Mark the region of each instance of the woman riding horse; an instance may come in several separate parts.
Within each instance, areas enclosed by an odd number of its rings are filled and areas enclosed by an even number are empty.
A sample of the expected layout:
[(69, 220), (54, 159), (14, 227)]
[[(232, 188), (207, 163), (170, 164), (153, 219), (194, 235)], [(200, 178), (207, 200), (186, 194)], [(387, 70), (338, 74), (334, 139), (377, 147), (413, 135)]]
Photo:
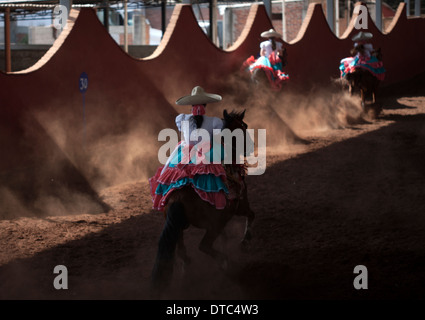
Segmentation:
[(360, 90), (362, 107), (366, 109), (365, 101), (366, 99), (366, 94), (372, 94), (373, 103), (376, 104), (376, 95), (379, 84), (385, 78), (385, 70), (383, 66), (380, 50), (374, 50), (372, 44), (367, 42), (374, 36), (370, 33), (361, 31), (351, 39), (355, 42), (354, 47), (351, 51), (352, 56), (341, 60), (339, 69), (340, 69), (341, 78), (349, 83), (348, 84), (350, 93), (353, 94), (353, 88)]
[(272, 89), (277, 90), (281, 89), (282, 83), (289, 80), (289, 76), (283, 72), (283, 68), (286, 64), (286, 49), (283, 49), (282, 39), (282, 35), (272, 29), (261, 33), (261, 37), (269, 39), (260, 43), (260, 55), (257, 60), (252, 56), (245, 61), (242, 67), (243, 70), (248, 68), (252, 76), (252, 79), (256, 82), (268, 81)]
[(346, 75), (355, 71), (360, 68), (366, 70), (370, 72), (380, 81), (384, 80), (385, 74), (385, 70), (383, 67), (383, 63), (374, 55), (375, 51), (373, 48), (372, 44), (368, 43), (368, 40), (372, 39), (373, 35), (370, 33), (361, 31), (351, 39), (355, 42), (354, 47), (351, 52), (353, 56), (341, 60), (340, 65), (341, 77), (345, 77)]
[(243, 121), (245, 111), (241, 113), (228, 113), (224, 110), (224, 119), (205, 116), (205, 108), (207, 103), (219, 102), (222, 98), (218, 95), (206, 93), (200, 86), (193, 88), (192, 93), (177, 100), (176, 105), (192, 105), (192, 114), (181, 114), (176, 117), (176, 123), (179, 130), (183, 132), (184, 139), (173, 151), (164, 167), (159, 168), (155, 176), (149, 179), (154, 209), (166, 212), (166, 220), (159, 240), (156, 260), (152, 273), (152, 288), (155, 295), (161, 293), (170, 281), (172, 274), (175, 248), (185, 264), (190, 261), (186, 253), (183, 241), (183, 230), (190, 225), (207, 230), (199, 246), (200, 250), (214, 258), (224, 267), (227, 263), (227, 259), (223, 253), (219, 252), (213, 248), (213, 243), (222, 232), (226, 224), (234, 215), (246, 216), (246, 226), (243, 244), (247, 244), (251, 237), (251, 225), (254, 219), (254, 213), (249, 206), (245, 181), (245, 165), (233, 163), (233, 151), (231, 164), (221, 164), (224, 157), (224, 148), (220, 141), (203, 145), (196, 136), (200, 129), (204, 129), (210, 138), (214, 138), (214, 131), (223, 129), (246, 131), (247, 126)]
[[(223, 127), (223, 122), (220, 118), (205, 116), (205, 111), (207, 103), (212, 103), (220, 101), (222, 97), (215, 94), (206, 93), (203, 88), (198, 86), (192, 89), (191, 95), (185, 96), (176, 101), (176, 105), (192, 105), (192, 114), (179, 114), (175, 121), (178, 128), (183, 134), (184, 138), (172, 153), (164, 167), (158, 169), (157, 174), (150, 179), (151, 191), (153, 198), (153, 208), (162, 212), (169, 196), (177, 189), (181, 188), (186, 185), (191, 185), (200, 197), (218, 209), (223, 209), (226, 204), (226, 196), (229, 192), (226, 182), (226, 172), (221, 162), (222, 158), (216, 160), (217, 154), (216, 149), (221, 148), (221, 156), (223, 156), (223, 149), (221, 145), (214, 142), (213, 136), (214, 130), (221, 130)], [(204, 129), (209, 135), (210, 144), (199, 146), (201, 136), (198, 134), (200, 129)], [(205, 159), (209, 161), (201, 161)]]

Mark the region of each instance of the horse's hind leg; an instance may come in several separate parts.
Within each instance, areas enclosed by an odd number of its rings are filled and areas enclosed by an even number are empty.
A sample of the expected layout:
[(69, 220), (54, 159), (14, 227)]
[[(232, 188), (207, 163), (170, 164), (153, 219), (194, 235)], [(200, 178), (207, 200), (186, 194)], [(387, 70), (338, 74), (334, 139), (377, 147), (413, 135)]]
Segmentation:
[(219, 235), (221, 233), (216, 230), (207, 229), (207, 230), (203, 238), (200, 243), (199, 247), (200, 251), (201, 251), (210, 256), (214, 259), (219, 263), (221, 268), (226, 269), (227, 267), (227, 257), (222, 253), (218, 251), (213, 248), (213, 244)]
[(172, 277), (174, 260), (174, 254), (176, 245), (183, 230), (187, 223), (184, 213), (184, 209), (181, 203), (174, 202), (170, 206), (168, 210), (165, 224), (159, 240), (157, 255), (152, 274), (152, 295), (159, 295), (169, 283)]

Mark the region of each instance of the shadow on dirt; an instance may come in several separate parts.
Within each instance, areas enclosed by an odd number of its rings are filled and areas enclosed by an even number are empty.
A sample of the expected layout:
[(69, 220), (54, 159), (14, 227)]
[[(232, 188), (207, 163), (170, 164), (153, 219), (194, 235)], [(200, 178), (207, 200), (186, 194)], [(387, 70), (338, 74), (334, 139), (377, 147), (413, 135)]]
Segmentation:
[[(382, 128), (270, 166), (264, 175), (248, 177), (251, 205), (257, 216), (254, 226), (254, 238), (248, 252), (239, 251), (237, 245), (242, 222), (236, 221), (228, 227), (229, 235), (227, 243), (222, 239), (216, 244), (229, 254), (232, 263), (228, 272), (222, 272), (205, 256), (196, 249), (203, 232), (193, 229), (188, 230), (185, 240), (193, 262), (183, 277), (176, 271), (174, 284), (166, 294), (166, 299), (397, 299), (422, 298), (425, 293), (425, 245), (425, 203), (425, 168), (422, 163), (425, 158), (425, 114), (408, 116), (390, 116), (396, 122)], [(110, 226), (101, 231), (38, 253), (30, 258), (17, 260), (0, 267), (0, 299), (148, 299), (149, 279), (163, 222), (162, 215), (151, 213), (133, 217), (119, 224)], [(53, 268), (57, 265), (66, 265), (69, 273), (69, 290), (55, 290)], [(355, 265), (364, 265), (368, 268), (369, 290), (356, 290), (353, 286)]]

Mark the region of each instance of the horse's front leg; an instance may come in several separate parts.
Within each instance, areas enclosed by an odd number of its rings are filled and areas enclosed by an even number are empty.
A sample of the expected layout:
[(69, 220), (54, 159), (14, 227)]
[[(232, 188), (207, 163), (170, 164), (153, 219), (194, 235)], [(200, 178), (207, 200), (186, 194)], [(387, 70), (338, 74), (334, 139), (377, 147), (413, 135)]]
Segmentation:
[(220, 267), (223, 269), (227, 269), (228, 262), (227, 260), (227, 256), (213, 248), (213, 245), (215, 241), (221, 232), (221, 229), (220, 231), (216, 230), (207, 229), (206, 233), (201, 241), (199, 246), (199, 250), (210, 256), (219, 263)]
[(255, 218), (255, 214), (253, 210), (251, 209), (248, 198), (247, 186), (246, 185), (244, 181), (244, 186), (243, 191), (238, 210), (239, 211), (239, 215), (247, 217), (246, 218), (246, 220), (244, 236), (240, 244), (244, 247), (249, 244), (249, 243), (252, 238), (252, 230), (251, 232), (253, 222)]
[(250, 208), (246, 217), (246, 222), (244, 236), (241, 242), (242, 246), (247, 246), (252, 238), (252, 225), (255, 218), (255, 214)]

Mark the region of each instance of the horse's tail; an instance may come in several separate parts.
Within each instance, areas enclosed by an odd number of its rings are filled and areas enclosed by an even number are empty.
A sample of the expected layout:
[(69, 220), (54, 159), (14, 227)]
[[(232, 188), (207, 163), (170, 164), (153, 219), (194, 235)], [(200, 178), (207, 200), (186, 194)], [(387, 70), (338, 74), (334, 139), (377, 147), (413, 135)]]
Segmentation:
[(156, 259), (152, 273), (152, 287), (153, 293), (160, 294), (170, 281), (172, 276), (174, 263), (174, 254), (179, 237), (188, 223), (187, 222), (184, 212), (184, 205), (180, 202), (173, 202), (168, 209), (166, 217), (166, 221), (159, 240), (158, 249)]

